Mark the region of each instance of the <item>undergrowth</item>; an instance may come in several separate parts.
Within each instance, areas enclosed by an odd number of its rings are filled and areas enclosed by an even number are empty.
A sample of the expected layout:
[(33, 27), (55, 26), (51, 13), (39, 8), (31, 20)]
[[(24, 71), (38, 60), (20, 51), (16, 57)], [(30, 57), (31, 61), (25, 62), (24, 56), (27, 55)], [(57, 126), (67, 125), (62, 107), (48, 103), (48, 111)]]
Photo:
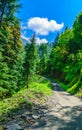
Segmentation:
[(63, 89), (64, 90), (71, 94), (76, 95), (78, 97), (82, 98), (82, 83), (79, 79), (78, 82), (74, 83), (76, 84), (70, 85), (71, 83), (70, 84), (66, 84), (62, 82), (57, 79), (53, 79), (55, 83), (56, 82), (60, 84), (60, 85)]
[(49, 81), (50, 80), (44, 79), (46, 78), (39, 76), (37, 76), (33, 79), (36, 81), (31, 81), (33, 82), (29, 83), (28, 88), (26, 88), (22, 89), (11, 97), (9, 98), (4, 99), (0, 101), (0, 115), (5, 114), (6, 114), (10, 111), (12, 110), (16, 110), (19, 109), (21, 103), (22, 104), (26, 102), (29, 102), (27, 103), (32, 105), (33, 102), (37, 103), (36, 102), (37, 99), (39, 104), (40, 103), (44, 102), (44, 97), (49, 96), (52, 94), (51, 85)]

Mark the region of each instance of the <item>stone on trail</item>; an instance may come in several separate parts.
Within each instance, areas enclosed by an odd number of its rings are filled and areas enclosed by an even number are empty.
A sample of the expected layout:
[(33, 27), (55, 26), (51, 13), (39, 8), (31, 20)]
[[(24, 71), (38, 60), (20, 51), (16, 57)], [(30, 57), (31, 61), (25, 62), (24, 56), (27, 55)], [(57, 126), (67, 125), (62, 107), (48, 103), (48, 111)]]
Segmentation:
[(35, 120), (40, 118), (40, 115), (32, 115), (32, 118), (35, 119)]
[(24, 130), (17, 124), (12, 124), (14, 125), (7, 126), (3, 129), (10, 130)]

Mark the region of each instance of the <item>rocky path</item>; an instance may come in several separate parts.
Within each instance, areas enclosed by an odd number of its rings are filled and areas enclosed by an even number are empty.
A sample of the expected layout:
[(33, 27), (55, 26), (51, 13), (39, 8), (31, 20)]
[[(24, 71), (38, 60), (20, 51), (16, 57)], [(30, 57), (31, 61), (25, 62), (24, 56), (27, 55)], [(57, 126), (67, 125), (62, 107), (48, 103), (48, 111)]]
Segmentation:
[(60, 86), (56, 83), (52, 83), (53, 87), (53, 95), (50, 97), (49, 97), (47, 102), (42, 106), (38, 104), (36, 105), (34, 104), (32, 108), (28, 108), (28, 106), (29, 105), (25, 104), (21, 107), (20, 106), (20, 110), (18, 110), (18, 112), (8, 115), (7, 121), (2, 123), (3, 127), (4, 130), (82, 130), (82, 100), (76, 97), (69, 94), (62, 90)]

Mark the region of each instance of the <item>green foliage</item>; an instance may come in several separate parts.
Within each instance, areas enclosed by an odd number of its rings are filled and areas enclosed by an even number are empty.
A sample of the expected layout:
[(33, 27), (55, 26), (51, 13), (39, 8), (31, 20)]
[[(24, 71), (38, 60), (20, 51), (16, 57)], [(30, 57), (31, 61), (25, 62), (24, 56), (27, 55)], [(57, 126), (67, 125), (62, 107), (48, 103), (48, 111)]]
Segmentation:
[[(16, 18), (14, 14), (18, 8), (20, 6), (17, 4), (17, 0), (5, 1), (7, 0), (1, 0), (0, 3), (0, 35), (0, 91), (0, 98), (4, 98), (8, 96), (10, 96), (21, 88), (24, 81), (22, 81), (23, 77), (23, 65), (24, 61), (23, 59), (24, 55), (24, 51), (21, 40), (20, 39), (20, 26), (18, 18)], [(13, 21), (12, 19), (13, 17)]]
[(21, 6), (18, 4), (18, 0), (0, 0), (0, 23), (2, 23), (4, 21), (13, 22), (11, 21), (15, 22), (12, 20), (16, 19), (15, 15), (13, 14), (19, 10), (17, 9)]
[(59, 33), (58, 33), (53, 43), (53, 47), (55, 47), (59, 42)]
[(69, 92), (73, 94), (75, 94), (79, 91), (82, 86), (81, 87), (82, 81), (82, 11), (78, 16), (75, 21), (72, 29), (68, 29), (68, 28), (61, 34), (59, 36), (57, 45), (53, 48), (51, 53), (49, 62), (48, 63), (48, 72), (50, 72), (50, 75), (58, 79), (64, 83), (63, 88)]
[(76, 82), (72, 87), (71, 85), (71, 89), (70, 87), (67, 91), (71, 93), (72, 94), (74, 94), (78, 92), (79, 90), (80, 87), (81, 89), (81, 82), (77, 81), (79, 82)]
[[(36, 78), (35, 82), (30, 83), (28, 88), (24, 88), (22, 89), (11, 97), (9, 98), (3, 99), (3, 101), (0, 101), (0, 115), (2, 114), (6, 114), (11, 111), (13, 111), (19, 109), (20, 105), (20, 104), (27, 103), (28, 103), (28, 107), (32, 107), (34, 101), (36, 104), (38, 100), (38, 103), (42, 103), (44, 99), (45, 94), (46, 95), (48, 96), (52, 94), (51, 85), (49, 81), (43, 77), (39, 76), (35, 76)], [(37, 80), (37, 84), (36, 82)]]
[(78, 16), (77, 16), (73, 26), (74, 38), (76, 48), (76, 52), (78, 49), (82, 49), (82, 12), (80, 12)]
[(80, 97), (81, 99), (82, 97), (82, 86), (77, 93), (76, 96)]
[(28, 83), (28, 81), (29, 83), (32, 79), (34, 75), (36, 70), (37, 58), (37, 50), (35, 40), (35, 35), (33, 35), (31, 39), (31, 42), (29, 46), (27, 45), (26, 44), (25, 51), (26, 49), (25, 61), (24, 65), (25, 71), (25, 84), (27, 87)]
[(51, 49), (48, 44), (41, 44), (38, 48), (38, 52), (39, 58), (38, 56), (39, 60), (38, 66), (37, 70), (38, 68), (38, 73), (42, 74), (46, 74), (45, 73), (47, 70), (47, 65), (49, 58), (51, 50)]
[(39, 82), (34, 82), (30, 84), (29, 85), (28, 91), (29, 90), (34, 93), (36, 94), (40, 93), (38, 94), (43, 94), (47, 96), (50, 95), (51, 95), (51, 87), (52, 87), (49, 81), (44, 79), (43, 81), (42, 79), (41, 83)]

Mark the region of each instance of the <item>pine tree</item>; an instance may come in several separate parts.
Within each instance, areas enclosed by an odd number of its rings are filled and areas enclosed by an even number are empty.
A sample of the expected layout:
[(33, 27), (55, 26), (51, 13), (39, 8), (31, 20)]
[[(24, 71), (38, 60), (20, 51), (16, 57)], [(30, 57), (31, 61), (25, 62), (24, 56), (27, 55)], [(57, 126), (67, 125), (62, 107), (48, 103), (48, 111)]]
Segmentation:
[[(1, 48), (1, 53), (4, 65), (3, 65), (0, 60), (0, 64), (2, 64), (2, 66), (1, 70), (0, 75), (3, 75), (2, 74), (2, 72), (4, 72), (4, 77), (6, 78), (4, 78), (1, 76), (0, 79), (0, 84), (3, 89), (7, 89), (8, 90), (8, 94), (10, 94), (10, 95), (19, 90), (22, 86), (20, 86), (23, 74), (23, 66), (22, 68), (23, 62), (23, 56), (25, 55), (21, 55), (21, 51), (23, 50), (22, 42), (21, 41), (20, 26), (18, 18), (16, 18), (14, 13), (15, 13), (19, 6), (19, 4), (17, 4), (17, 0), (1, 0), (0, 3), (0, 22), (1, 20), (0, 25), (0, 42), (1, 46), (2, 50)], [(3, 70), (4, 68), (4, 71), (2, 71)], [(22, 62), (21, 60), (22, 58)]]
[(49, 59), (50, 53), (51, 52), (50, 48), (48, 44), (44, 44), (44, 43), (39, 46), (38, 54), (39, 52), (39, 57), (40, 61), (38, 67), (39, 65), (38, 70), (40, 74), (44, 74), (46, 71), (47, 67), (47, 63)]
[(37, 58), (37, 52), (35, 40), (35, 36), (34, 34), (30, 40), (31, 42), (28, 47), (28, 44), (26, 47), (26, 54), (24, 67), (25, 69), (25, 82), (27, 86), (29, 81), (30, 83), (30, 79), (31, 81), (34, 75), (36, 70)]
[(0, 23), (2, 23), (4, 21), (10, 22), (10, 20), (12, 24), (15, 18), (16, 20), (15, 14), (18, 10), (21, 5), (18, 4), (18, 0), (0, 0)]
[(77, 50), (82, 48), (82, 12), (79, 12), (81, 13), (77, 16), (73, 26), (74, 38), (75, 46), (74, 44), (76, 52), (77, 52)]

